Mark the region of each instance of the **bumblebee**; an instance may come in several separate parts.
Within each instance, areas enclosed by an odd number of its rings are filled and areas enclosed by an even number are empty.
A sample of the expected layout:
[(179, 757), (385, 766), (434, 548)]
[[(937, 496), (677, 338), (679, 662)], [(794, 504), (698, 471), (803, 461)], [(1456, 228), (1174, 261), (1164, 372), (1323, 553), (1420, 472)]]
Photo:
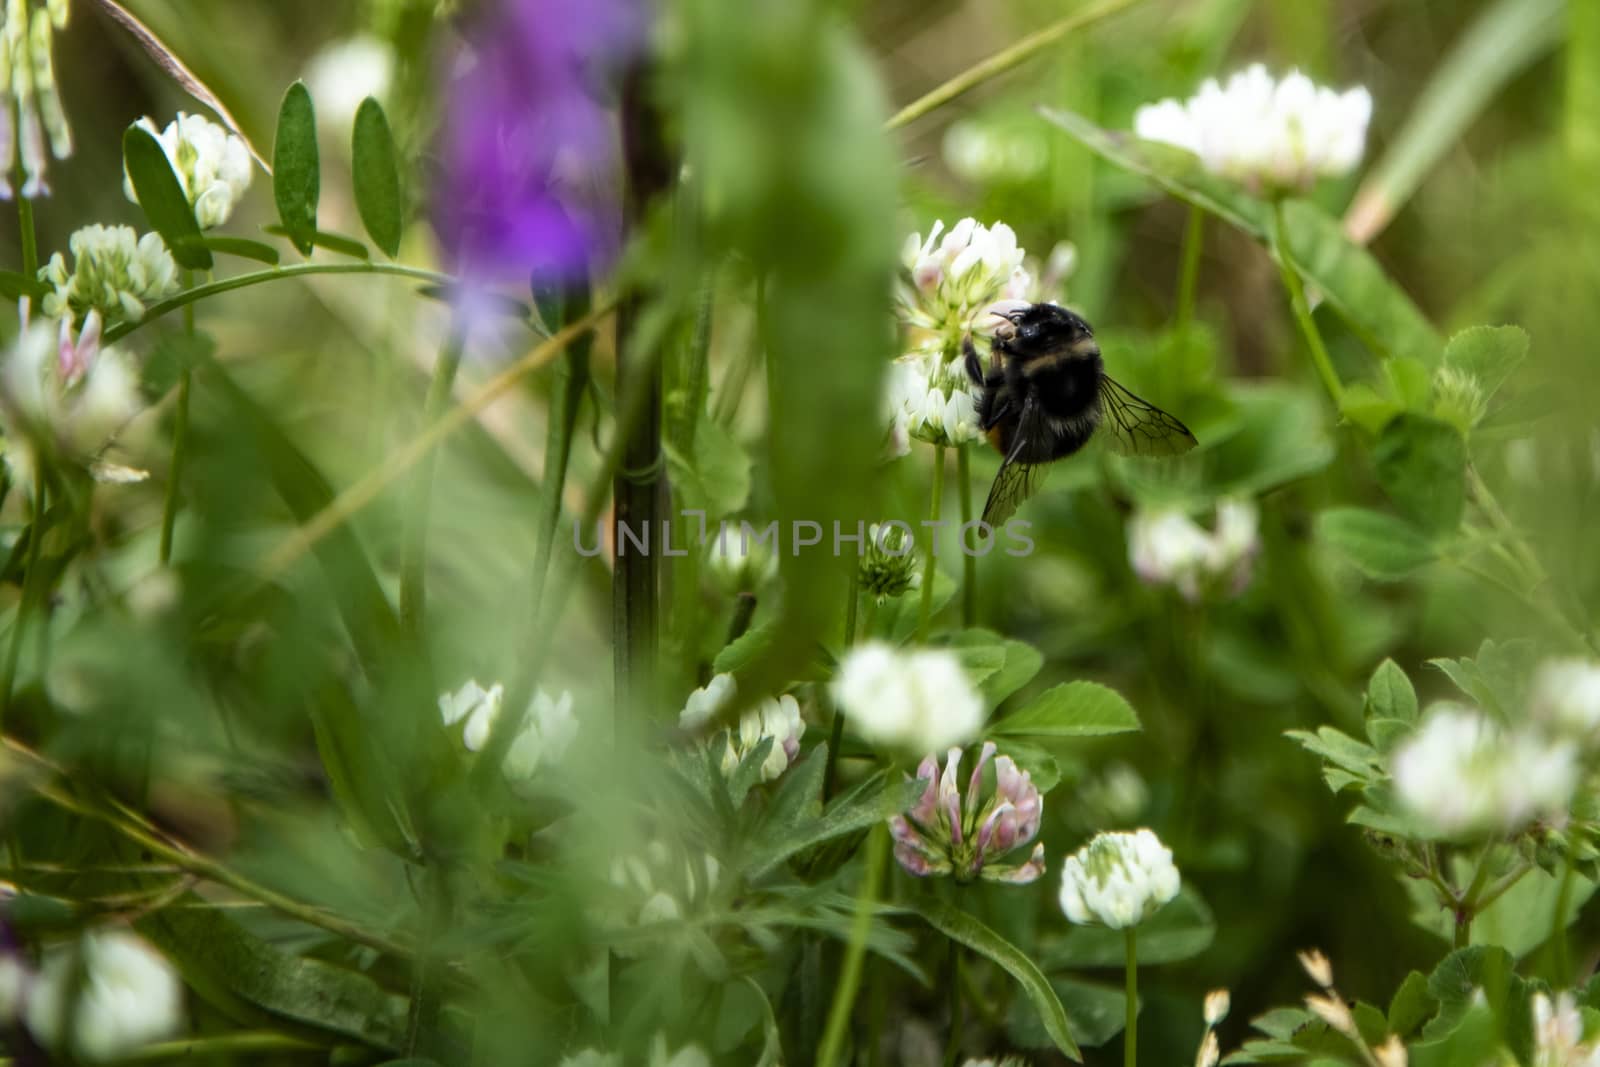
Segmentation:
[(985, 369), (969, 336), (964, 345), (965, 370), (979, 390), (977, 409), (981, 428), (1004, 459), (989, 494), (982, 517), (991, 527), (1003, 523), (1040, 486), (1047, 464), (1075, 453), (1098, 433), (1119, 454), (1150, 457), (1182, 454), (1198, 443), (1183, 422), (1132, 394), (1105, 373), (1101, 353), (1090, 325), (1075, 313), (1052, 303), (1037, 303), (995, 314), (1007, 321), (995, 331), (990, 367)]

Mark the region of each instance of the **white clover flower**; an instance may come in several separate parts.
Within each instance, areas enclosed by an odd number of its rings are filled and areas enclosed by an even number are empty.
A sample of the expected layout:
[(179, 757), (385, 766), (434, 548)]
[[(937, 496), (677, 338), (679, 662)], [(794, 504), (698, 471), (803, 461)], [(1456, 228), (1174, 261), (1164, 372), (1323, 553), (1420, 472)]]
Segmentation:
[(1030, 283), (1024, 267), (1025, 251), (1017, 245), (1015, 232), (1001, 221), (988, 228), (969, 217), (961, 220), (946, 234), (943, 222), (936, 222), (925, 241), (919, 233), (908, 236), (902, 251), (902, 263), (906, 272), (900, 283), (899, 300), (902, 317), (908, 326), (939, 332), (944, 350), (953, 355), (962, 336), (989, 325), (979, 313), (991, 302), (1009, 296), (1021, 297)]
[(1433, 831), (1450, 838), (1516, 831), (1535, 819), (1560, 817), (1565, 811), (1576, 786), (1578, 772), (1576, 746), (1524, 729), (1507, 731), (1479, 711), (1458, 704), (1442, 703), (1432, 706), (1417, 729), (1391, 756), (1390, 771), (1401, 803)]
[(1177, 895), (1181, 881), (1171, 853), (1149, 829), (1132, 832), (1101, 833), (1064, 862), (1060, 904), (1068, 920), (1079, 925), (1100, 924), (1117, 930), (1140, 924)]
[(87, 933), (80, 944), (82, 981), (77, 981), (78, 954), (66, 949), (48, 956), (28, 997), (24, 1020), (32, 1036), (45, 1048), (59, 1051), (68, 1048), (80, 1059), (103, 1062), (122, 1058), (148, 1044), (173, 1037), (184, 1028), (183, 986), (171, 964), (143, 940), (121, 929)]
[[(560, 761), (575, 740), (579, 726), (573, 711), (573, 696), (565, 691), (555, 700), (539, 689), (533, 696), (520, 729), (508, 748), (502, 766), (503, 773), (514, 783), (526, 782), (540, 768)], [(498, 683), (486, 690), (473, 679), (454, 692), (441, 695), (438, 701), (441, 718), (446, 727), (459, 727), (463, 745), (469, 752), (478, 753), (488, 742), (503, 710), (504, 686)]]
[(514, 781), (530, 779), (540, 767), (555, 764), (562, 759), (577, 737), (579, 725), (573, 710), (573, 695), (564, 691), (558, 699), (552, 699), (542, 689), (535, 693), (520, 730), (507, 750), (503, 766), (505, 775)]
[[(788, 694), (764, 699), (741, 715), (737, 728), (720, 731), (726, 741), (721, 761), (721, 771), (730, 776), (749, 754), (770, 738), (773, 743), (762, 764), (761, 781), (771, 781), (782, 775), (797, 755), (805, 727), (796, 698)], [(706, 687), (694, 691), (679, 716), (680, 726), (686, 730), (699, 730), (732, 702), (737, 687), (731, 674), (719, 674)]]
[(903, 357), (892, 366), (888, 381), (887, 398), (892, 437), (897, 440), (903, 436), (941, 445), (959, 446), (982, 438), (977, 412), (977, 397), (959, 362), (941, 365), (937, 353), (923, 353)]
[(1128, 522), (1129, 563), (1137, 575), (1148, 584), (1171, 585), (1187, 600), (1198, 601), (1210, 592), (1236, 596), (1249, 583), (1254, 559), (1260, 548), (1257, 508), (1250, 501), (1226, 500), (1218, 504), (1215, 531), (1208, 532), (1178, 510), (1138, 511)]
[[(979, 879), (1009, 884), (1029, 884), (1045, 872), (1044, 845), (1038, 842), (1027, 856), (1008, 856), (1036, 838), (1042, 821), (1042, 797), (1027, 771), (1021, 770), (1009, 756), (996, 756), (997, 745), (985, 741), (966, 785), (964, 802), (959, 775), (962, 749), (950, 748), (942, 776), (936, 758), (929, 754), (918, 768), (917, 778), (928, 783), (921, 797), (909, 811), (889, 818), (895, 858), (908, 873), (918, 877), (953, 874), (960, 883)], [(993, 757), (996, 785), (985, 799), (982, 794), (984, 769)]]
[(318, 118), (336, 128), (345, 140), (361, 103), (368, 97), (383, 99), (387, 94), (394, 75), (395, 53), (387, 43), (373, 36), (361, 35), (333, 43), (315, 56), (308, 67), (305, 81), (316, 104)]
[(765, 541), (748, 535), (744, 528), (722, 524), (715, 537), (711, 539), (707, 552), (708, 571), (716, 585), (730, 594), (754, 591), (777, 575), (778, 561), (771, 548)]
[(8, 1027), (18, 1021), (25, 999), (27, 990), (33, 979), (32, 971), (16, 956), (8, 952), (0, 955), (0, 1027)]
[(737, 686), (733, 674), (723, 673), (715, 676), (706, 686), (696, 689), (689, 697), (679, 716), (679, 724), (683, 729), (693, 731), (699, 730), (714, 718), (718, 713), (731, 704), (736, 695)]
[(1562, 991), (1553, 1002), (1545, 993), (1535, 993), (1531, 999), (1530, 1010), (1533, 1022), (1534, 1052), (1532, 1067), (1600, 1067), (1600, 1041), (1584, 1041), (1584, 1021), (1572, 992)]
[(1296, 70), (1278, 82), (1259, 63), (1229, 78), (1225, 88), (1212, 78), (1201, 85), (1199, 92), (1185, 103), (1170, 99), (1138, 109), (1133, 126), (1138, 138), (1170, 144), (1196, 155), (1206, 170), (1258, 190), (1284, 191), (1309, 189), (1318, 178), (1346, 175), (1362, 161), (1373, 99), (1364, 87), (1341, 93), (1317, 86)]
[(32, 6), (24, 0), (8, 0), (0, 12), (0, 159), (5, 163), (0, 178), (0, 200), (10, 200), (16, 192), (11, 183), (11, 169), (14, 158), (20, 165), (23, 177), (22, 196), (30, 200), (49, 194), (46, 180), (47, 152), (57, 159), (69, 158), (73, 149), (72, 138), (59, 93), (52, 60), (53, 34), (67, 24), (68, 14), (66, 0), (49, 0), (41, 6)]
[(6, 438), (5, 461), (19, 482), (32, 485), (41, 459), (40, 446), (63, 461), (95, 470), (97, 458), (118, 431), (142, 409), (137, 371), (117, 349), (99, 346), (98, 318), (92, 314), (77, 342), (72, 339), (66, 321), (56, 330), (43, 321), (27, 324), (0, 369), (0, 426)]
[[(697, 1045), (685, 1046), (676, 1052), (669, 1054), (665, 1036), (658, 1034), (652, 1046), (649, 1067), (710, 1067), (711, 1062), (706, 1053)], [(574, 1054), (563, 1059), (558, 1067), (622, 1067), (623, 1061), (618, 1054), (590, 1049)]]
[(937, 751), (966, 744), (974, 739), (985, 719), (985, 710), (973, 685), (955, 654), (942, 650), (902, 651), (881, 642), (868, 642), (852, 648), (843, 659), (832, 684), (832, 693), (857, 733), (871, 743), (917, 752)]
[(462, 741), (469, 752), (478, 752), (487, 743), (494, 723), (500, 712), (504, 696), (504, 686), (498, 683), (486, 690), (473, 679), (454, 692), (441, 695), (437, 701), (444, 726), (451, 727), (464, 721), (462, 729)]
[(1571, 658), (1546, 661), (1540, 666), (1534, 678), (1530, 699), (1530, 711), (1534, 719), (1561, 736), (1570, 738), (1585, 746), (1593, 746), (1600, 738), (1600, 662)]
[(702, 853), (696, 858), (682, 852), (676, 853), (661, 841), (652, 841), (638, 854), (618, 858), (612, 862), (609, 881), (624, 896), (622, 918), (628, 924), (646, 924), (676, 920), (699, 909), (720, 884), (721, 866), (710, 853)]
[[(160, 131), (147, 116), (136, 123), (159, 141), (202, 229), (212, 229), (225, 223), (251, 183), (253, 172), (252, 160), (245, 142), (225, 127), (202, 116), (179, 112), (175, 120)], [(131, 180), (125, 173), (124, 190), (129, 201), (139, 202)]]
[(124, 320), (136, 322), (143, 318), (148, 304), (174, 294), (179, 288), (178, 266), (158, 234), (152, 233), (140, 237), (131, 227), (94, 224), (78, 230), (68, 239), (74, 262), (69, 273), (64, 256), (58, 251), (40, 271), (39, 278), (53, 289), (43, 297), (42, 308), (46, 315), (84, 324), (91, 313), (98, 311), (107, 325)]

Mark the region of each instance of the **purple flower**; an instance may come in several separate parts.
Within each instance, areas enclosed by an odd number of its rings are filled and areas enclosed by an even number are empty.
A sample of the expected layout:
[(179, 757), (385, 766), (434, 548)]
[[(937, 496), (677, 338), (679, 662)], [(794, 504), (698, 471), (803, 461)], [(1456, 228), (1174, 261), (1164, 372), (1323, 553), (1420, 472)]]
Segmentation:
[(451, 268), (475, 283), (577, 281), (615, 256), (620, 243), (620, 212), (616, 176), (619, 154), (606, 86), (642, 41), (645, 18), (638, 0), (490, 0), (449, 77), (447, 116), (442, 136), (443, 172), (436, 195), (434, 221)]
[[(1027, 884), (1045, 872), (1042, 842), (1019, 864), (1005, 855), (1031, 842), (1040, 830), (1042, 799), (1028, 772), (1021, 770), (1009, 756), (996, 756), (996, 744), (985, 741), (967, 784), (964, 804), (958, 783), (962, 750), (950, 748), (942, 775), (935, 755), (926, 756), (918, 768), (917, 780), (927, 782), (924, 792), (909, 812), (889, 819), (895, 857), (904, 869), (918, 877), (949, 874), (964, 882), (977, 878), (1011, 884)], [(982, 794), (984, 768), (993, 760), (995, 775), (995, 791), (985, 799)]]

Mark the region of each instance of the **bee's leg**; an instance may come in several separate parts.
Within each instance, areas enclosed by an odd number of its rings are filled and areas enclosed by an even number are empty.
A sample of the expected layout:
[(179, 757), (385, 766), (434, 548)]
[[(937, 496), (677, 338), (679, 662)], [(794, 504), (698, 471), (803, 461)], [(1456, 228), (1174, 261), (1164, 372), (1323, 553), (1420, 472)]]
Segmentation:
[(963, 338), (964, 365), (967, 374), (975, 385), (982, 386), (986, 385), (983, 367), (970, 334)]

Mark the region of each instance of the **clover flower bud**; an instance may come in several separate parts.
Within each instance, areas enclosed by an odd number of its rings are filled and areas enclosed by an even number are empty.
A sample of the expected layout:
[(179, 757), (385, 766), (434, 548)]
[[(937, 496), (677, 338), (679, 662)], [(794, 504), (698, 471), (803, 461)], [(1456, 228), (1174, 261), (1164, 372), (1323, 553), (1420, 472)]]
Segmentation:
[(119, 929), (86, 933), (76, 950), (60, 950), (47, 957), (36, 982), (30, 989), (23, 1020), (34, 1039), (47, 1049), (70, 1052), (80, 1059), (95, 1062), (121, 1059), (148, 1044), (175, 1036), (183, 1028), (183, 987), (173, 967), (141, 938)]
[(1178, 510), (1139, 511), (1128, 521), (1129, 565), (1146, 584), (1170, 585), (1192, 603), (1211, 595), (1234, 596), (1248, 585), (1259, 548), (1258, 513), (1253, 503), (1241, 500), (1224, 500), (1217, 505), (1215, 528), (1209, 532)]
[(65, 320), (56, 330), (44, 322), (27, 323), (0, 369), (0, 426), (6, 438), (5, 461), (19, 483), (31, 485), (45, 456), (94, 471), (101, 451), (142, 406), (137, 372), (119, 350), (101, 346), (98, 314), (92, 312), (75, 340)]
[(1171, 853), (1149, 829), (1132, 832), (1101, 833), (1064, 862), (1060, 904), (1068, 920), (1079, 925), (1100, 924), (1117, 930), (1139, 925), (1177, 895), (1181, 881)]
[(1231, 1006), (1231, 999), (1229, 990), (1224, 988), (1211, 991), (1206, 995), (1203, 1005), (1203, 1017), (1207, 1027), (1215, 1027), (1227, 1017)]
[(31, 200), (49, 194), (46, 173), (48, 158), (65, 159), (73, 153), (72, 137), (59, 92), (52, 58), (53, 34), (67, 24), (66, 0), (47, 0), (41, 5), (25, 0), (6, 0), (0, 15), (0, 199), (9, 200), (17, 193), (11, 184), (12, 165), (19, 165), (23, 176), (22, 196)]
[(1565, 812), (1577, 783), (1577, 746), (1527, 729), (1505, 730), (1476, 709), (1444, 702), (1431, 707), (1414, 733), (1390, 755), (1390, 770), (1400, 802), (1432, 832), (1447, 837), (1471, 837), (1519, 830), (1536, 819), (1557, 817)]
[(880, 642), (866, 642), (851, 649), (843, 658), (832, 684), (832, 695), (858, 734), (873, 744), (910, 751), (935, 751), (971, 742), (984, 722), (984, 706), (956, 655), (944, 650), (904, 651)]
[[(159, 132), (151, 118), (141, 118), (137, 124), (157, 139), (166, 155), (201, 228), (212, 229), (227, 221), (253, 179), (253, 166), (249, 151), (243, 140), (219, 124), (201, 116), (179, 112), (175, 120)], [(138, 199), (131, 178), (125, 174), (124, 191), (129, 200), (137, 203)]]
[[(1006, 862), (1007, 854), (1030, 843), (1038, 833), (1042, 816), (1042, 799), (1028, 772), (1020, 770), (1009, 756), (997, 757), (994, 742), (985, 742), (967, 783), (964, 800), (958, 778), (962, 751), (951, 747), (943, 774), (939, 774), (936, 758), (930, 754), (919, 766), (917, 779), (928, 782), (926, 790), (909, 812), (888, 819), (896, 858), (907, 872), (917, 876), (953, 874), (959, 883), (977, 879), (1022, 885), (1036, 880), (1045, 871), (1043, 844), (1038, 844), (1022, 862)], [(993, 758), (995, 788), (983, 799), (984, 769)]]
[(1545, 661), (1538, 669), (1533, 681), (1529, 703), (1531, 716), (1550, 731), (1572, 740), (1585, 747), (1593, 747), (1600, 739), (1600, 663), (1590, 660), (1571, 658)]
[(869, 529), (865, 552), (859, 564), (860, 587), (863, 593), (874, 598), (880, 605), (889, 599), (920, 587), (921, 576), (917, 568), (913, 538), (906, 524), (896, 522), (873, 525)]
[(1487, 398), (1478, 380), (1470, 373), (1452, 365), (1444, 364), (1434, 371), (1432, 386), (1434, 414), (1465, 432), (1469, 431), (1482, 419), (1487, 409)]
[(1297, 958), (1303, 970), (1316, 985), (1327, 990), (1333, 986), (1333, 978), (1331, 964), (1327, 957), (1318, 949), (1310, 949), (1297, 952)]
[(148, 304), (174, 294), (179, 286), (178, 266), (158, 234), (139, 236), (131, 227), (92, 225), (80, 229), (69, 237), (69, 248), (75, 260), (69, 272), (64, 256), (58, 251), (40, 271), (38, 278), (52, 288), (41, 302), (45, 315), (83, 324), (91, 312), (98, 311), (106, 327), (122, 321), (137, 322), (143, 318)]
[[(771, 781), (782, 775), (798, 754), (805, 727), (796, 698), (788, 694), (765, 699), (742, 714), (736, 728), (721, 731), (719, 735), (725, 739), (721, 764), (722, 773), (730, 776), (750, 754), (769, 738), (773, 741), (761, 766), (761, 781)], [(731, 674), (721, 674), (714, 677), (711, 683), (691, 695), (679, 717), (680, 726), (687, 730), (699, 730), (732, 702), (737, 687)]]
[(1380, 1067), (1407, 1067), (1408, 1061), (1408, 1053), (1403, 1041), (1398, 1035), (1391, 1035), (1385, 1042), (1373, 1050)]
[(1373, 99), (1363, 87), (1341, 93), (1317, 86), (1297, 70), (1278, 81), (1260, 63), (1232, 76), (1224, 86), (1209, 78), (1189, 101), (1166, 100), (1138, 109), (1133, 130), (1140, 139), (1169, 144), (1197, 156), (1207, 171), (1233, 180), (1254, 191), (1280, 192), (1309, 189), (1318, 178), (1343, 176), (1361, 163)]
[(1333, 1029), (1348, 1036), (1360, 1039), (1360, 1035), (1348, 1005), (1339, 996), (1324, 994), (1313, 994), (1305, 996), (1305, 1002), (1308, 1009)]

